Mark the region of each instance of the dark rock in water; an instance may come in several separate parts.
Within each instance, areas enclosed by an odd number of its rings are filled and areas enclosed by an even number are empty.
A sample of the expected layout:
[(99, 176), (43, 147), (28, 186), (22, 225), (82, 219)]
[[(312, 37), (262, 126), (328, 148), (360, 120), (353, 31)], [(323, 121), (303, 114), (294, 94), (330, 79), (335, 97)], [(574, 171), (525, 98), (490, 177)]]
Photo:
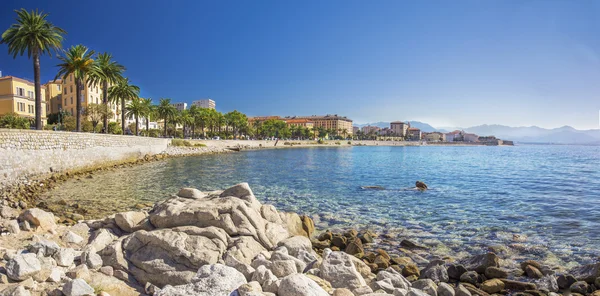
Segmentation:
[(332, 240), (333, 236), (333, 235), (330, 231), (326, 231), (326, 232), (321, 233), (318, 238), (319, 241)]
[(525, 271), (528, 277), (536, 279), (542, 278), (543, 276), (542, 272), (538, 269), (532, 265), (528, 265), (525, 267)]
[(573, 293), (578, 293), (583, 295), (587, 295), (587, 294), (592, 292), (591, 286), (586, 282), (584, 281), (580, 281), (573, 283), (570, 287), (570, 291)]
[(497, 267), (487, 267), (485, 271), (485, 276), (490, 279), (499, 278), (507, 278), (509, 274), (508, 271), (505, 270)]
[(305, 215), (301, 216), (300, 217), (302, 222), (302, 226), (303, 230), (307, 233), (309, 238), (313, 235), (311, 234), (314, 233), (315, 228), (313, 220), (309, 217)]
[(360, 240), (361, 238), (362, 243), (373, 243), (374, 239), (375, 236), (377, 236), (370, 231), (367, 231), (359, 235)]
[(501, 279), (504, 283), (505, 284), (505, 288), (509, 290), (523, 291), (530, 290), (536, 290), (537, 286), (536, 285), (532, 283), (522, 282), (511, 280), (505, 279)]
[(354, 255), (362, 253), (364, 254), (364, 251), (362, 243), (360, 239), (358, 238), (351, 238), (348, 243), (347, 248), (346, 246), (345, 252), (351, 255)]
[(596, 278), (600, 277), (600, 263), (595, 263), (577, 267), (571, 270), (570, 272), (577, 280), (581, 281), (585, 281), (590, 284), (593, 284)]
[(311, 240), (313, 248), (319, 249), (323, 250), (321, 249), (329, 248), (330, 246), (330, 241), (328, 240), (321, 241), (313, 239), (314, 240)]
[(469, 284), (476, 285), (481, 281), (480, 277), (478, 273), (474, 271), (470, 271), (463, 273), (460, 277), (460, 282), (467, 283), (471, 283)]
[(361, 189), (377, 190), (385, 190), (385, 188), (381, 186), (361, 186)]
[(459, 264), (453, 264), (449, 266), (447, 270), (450, 278), (455, 280), (459, 280), (462, 275), (463, 274), (467, 272), (467, 270), (463, 265)]
[(346, 231), (343, 235), (348, 238), (352, 238), (357, 236), (358, 235), (358, 231), (354, 229), (349, 229), (351, 230)]
[(568, 274), (563, 274), (565, 275), (560, 275), (558, 276), (557, 281), (559, 288), (564, 289), (568, 289), (571, 285), (577, 281), (572, 275)]
[(527, 272), (526, 268), (530, 265), (541, 271), (542, 270), (542, 266), (539, 262), (532, 260), (527, 260), (520, 263), (521, 269), (525, 272)]
[(420, 245), (412, 241), (408, 240), (404, 239), (406, 240), (402, 240), (400, 244), (401, 246), (406, 248), (409, 249), (427, 249), (427, 247)]
[(447, 282), (449, 281), (449, 277), (446, 268), (442, 265), (436, 265), (425, 269), (421, 274), (420, 278), (423, 279), (429, 279), (433, 280), (437, 285), (441, 282)]
[(402, 270), (402, 274), (404, 277), (415, 276), (419, 277), (420, 276), (420, 272), (416, 264), (407, 264)]
[(478, 255), (468, 258), (462, 262), (467, 270), (472, 270), (482, 274), (484, 273), (486, 268), (491, 267), (499, 267), (499, 258), (495, 254), (490, 252), (486, 254)]
[(415, 186), (419, 189), (424, 190), (428, 189), (428, 187), (424, 182), (420, 181), (416, 181)]
[(347, 241), (346, 237), (337, 234), (335, 235), (334, 235), (331, 241), (332, 245), (337, 247), (340, 249), (345, 249), (347, 245)]

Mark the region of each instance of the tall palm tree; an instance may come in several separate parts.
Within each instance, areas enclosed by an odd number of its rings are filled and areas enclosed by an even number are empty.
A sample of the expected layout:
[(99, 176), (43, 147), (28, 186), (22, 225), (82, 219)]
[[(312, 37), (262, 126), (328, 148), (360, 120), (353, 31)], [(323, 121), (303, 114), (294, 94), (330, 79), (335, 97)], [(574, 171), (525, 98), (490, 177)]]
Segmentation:
[(138, 130), (139, 118), (144, 115), (145, 110), (146, 108), (143, 102), (143, 99), (132, 99), (127, 106), (126, 111), (126, 116), (130, 118), (133, 117), (135, 118), (135, 136), (139, 135)]
[[(114, 85), (123, 79), (123, 72), (126, 70), (125, 67), (114, 61), (111, 54), (105, 52), (98, 54), (90, 72), (88, 80), (90, 83), (97, 86), (100, 85), (102, 89), (102, 104), (108, 106), (108, 91), (109, 85)], [(108, 133), (108, 116), (103, 117), (103, 123), (105, 133)]]
[(167, 125), (168, 121), (174, 119), (177, 113), (177, 109), (172, 105), (171, 104), (171, 99), (165, 98), (167, 99), (160, 99), (160, 102), (156, 109), (156, 111), (159, 117), (164, 120), (164, 137), (167, 137)]
[(94, 50), (88, 50), (87, 46), (80, 45), (76, 45), (67, 50), (64, 57), (60, 56), (58, 57), (63, 63), (56, 66), (59, 67), (59, 71), (54, 80), (58, 79), (60, 77), (65, 81), (69, 75), (73, 75), (76, 82), (76, 131), (81, 132), (81, 116), (83, 113), (81, 91), (83, 88), (88, 74), (92, 69)]
[(17, 11), (17, 23), (10, 26), (1, 36), (0, 44), (6, 43), (8, 46), (8, 52), (15, 58), (19, 55), (23, 56), (26, 50), (28, 58), (33, 58), (34, 78), (35, 108), (35, 123), (36, 129), (40, 130), (43, 128), (42, 121), (42, 103), (40, 75), (40, 56), (44, 54), (51, 55), (62, 47), (63, 35), (67, 33), (62, 29), (54, 25), (45, 19), (49, 15), (43, 12), (33, 11), (29, 12), (23, 8)]
[(140, 88), (138, 86), (130, 84), (129, 78), (125, 78), (118, 81), (116, 85), (111, 86), (108, 90), (108, 100), (116, 103), (121, 102), (121, 117), (122, 133), (125, 134), (125, 109), (126, 101), (138, 99), (139, 97)]
[(196, 105), (192, 105), (189, 110), (189, 112), (191, 119), (192, 133), (191, 137), (193, 138), (195, 137), (195, 133), (196, 125), (200, 120), (201, 114), (201, 108)]
[(183, 125), (183, 137), (186, 138), (186, 130), (188, 130), (190, 125), (193, 123), (193, 118), (191, 115), (189, 110), (182, 110), (179, 114), (179, 123)]
[(144, 109), (143, 116), (145, 117), (146, 121), (146, 131), (150, 130), (149, 129), (149, 125), (150, 119), (152, 116), (153, 111), (154, 113), (154, 107), (152, 104), (152, 99), (150, 98), (146, 98), (148, 99), (141, 99), (141, 103), (142, 103)]

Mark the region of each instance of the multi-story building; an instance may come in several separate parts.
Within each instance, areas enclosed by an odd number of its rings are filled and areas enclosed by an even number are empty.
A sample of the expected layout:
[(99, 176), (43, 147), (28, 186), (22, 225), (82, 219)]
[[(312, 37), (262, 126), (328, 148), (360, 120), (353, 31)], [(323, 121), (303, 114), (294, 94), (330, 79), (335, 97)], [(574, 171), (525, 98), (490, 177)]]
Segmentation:
[(50, 81), (43, 86), (45, 89), (46, 94), (45, 98), (46, 104), (46, 113), (49, 114), (57, 113), (62, 110), (62, 80), (59, 79), (55, 81)]
[[(62, 90), (63, 88), (62, 97), (62, 109), (72, 115), (76, 115), (76, 105), (77, 101), (76, 92), (76, 81), (71, 73), (67, 78), (62, 80)], [(82, 112), (86, 109), (89, 104), (101, 104), (103, 96), (102, 88), (99, 86), (89, 84), (85, 82), (81, 91), (82, 104), (81, 102)], [(119, 104), (113, 103), (109, 103), (108, 105), (114, 116), (109, 117), (109, 122), (119, 121), (121, 112)]]
[(390, 123), (390, 128), (393, 132), (395, 136), (400, 137), (405, 137), (407, 136), (407, 132), (410, 127), (410, 123), (399, 121), (395, 121)]
[(182, 111), (187, 109), (187, 103), (181, 102), (177, 103), (173, 103), (172, 105), (179, 111)]
[(422, 134), (420, 129), (416, 128), (408, 128), (407, 133), (407, 139), (412, 140), (421, 140)]
[(466, 142), (478, 142), (479, 138), (479, 136), (475, 134), (469, 133), (464, 133), (463, 136), (463, 141)]
[(356, 126), (353, 126), (353, 134), (357, 134), (358, 132), (359, 130), (360, 132), (360, 127)]
[(383, 128), (381, 129), (376, 133), (380, 136), (391, 136), (393, 135), (393, 131), (389, 128), (385, 127), (387, 128)]
[(363, 126), (361, 130), (362, 130), (363, 134), (367, 135), (370, 134), (375, 134), (379, 132), (381, 128), (377, 126), (373, 126), (367, 125), (369, 126)]
[(293, 126), (299, 126), (304, 127), (309, 129), (313, 129), (315, 123), (307, 119), (286, 119), (285, 121), (288, 127)]
[(210, 99), (200, 99), (202, 100), (197, 100), (192, 102), (192, 105), (195, 105), (201, 108), (205, 108), (214, 109), (216, 108), (216, 104), (214, 100)]
[(432, 132), (428, 133), (422, 133), (422, 137), (425, 141), (432, 142), (442, 142), (446, 141), (446, 136), (444, 133), (438, 132)]
[(258, 122), (263, 122), (270, 119), (277, 120), (281, 120), (283, 119), (279, 116), (258, 116), (254, 117), (248, 117), (248, 121), (249, 125), (253, 125)]
[(446, 136), (446, 140), (447, 142), (462, 141), (464, 140), (463, 136), (463, 132), (459, 130), (456, 130), (445, 134)]
[[(11, 76), (0, 77), (0, 116), (9, 113), (15, 113), (20, 116), (35, 119), (35, 90), (33, 82), (23, 79)], [(42, 112), (41, 116), (43, 125), (46, 121), (46, 91), (42, 86), (41, 90), (42, 102)]]
[(298, 116), (293, 118), (304, 119), (308, 119), (314, 123), (314, 128), (318, 128), (320, 127), (337, 131), (341, 135), (343, 134), (348, 135), (352, 135), (353, 131), (352, 120), (344, 116), (340, 116), (336, 114), (326, 114), (328, 115), (320, 116), (315, 115), (311, 116)]

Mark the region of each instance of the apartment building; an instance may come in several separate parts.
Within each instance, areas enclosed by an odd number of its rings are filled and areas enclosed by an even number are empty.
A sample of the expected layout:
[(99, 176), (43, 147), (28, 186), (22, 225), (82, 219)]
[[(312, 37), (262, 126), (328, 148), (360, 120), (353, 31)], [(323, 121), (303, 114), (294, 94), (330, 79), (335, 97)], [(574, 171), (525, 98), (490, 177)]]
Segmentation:
[[(35, 119), (35, 92), (34, 83), (25, 79), (19, 78), (12, 76), (0, 77), (0, 116), (9, 113), (15, 113), (20, 116)], [(42, 102), (42, 112), (41, 116), (43, 125), (45, 124), (47, 117), (46, 108), (46, 91), (42, 86), (41, 90)]]
[(408, 128), (407, 132), (407, 136), (406, 138), (410, 140), (421, 140), (422, 136), (422, 133), (420, 129), (416, 128)]
[(428, 133), (422, 133), (422, 137), (425, 141), (432, 142), (445, 142), (446, 140), (446, 136), (444, 133), (438, 132), (432, 132)]
[(320, 116), (316, 115), (310, 116), (298, 116), (293, 118), (302, 119), (308, 119), (314, 123), (314, 128), (322, 127), (328, 129), (335, 130), (341, 132), (341, 134), (345, 133), (345, 135), (352, 135), (353, 131), (352, 120), (344, 116), (340, 116), (336, 114), (326, 114), (328, 115)]
[(62, 108), (62, 81), (63, 80), (59, 79), (55, 81), (50, 81), (42, 86), (44, 87), (46, 93), (45, 97), (46, 107), (46, 113), (49, 114), (58, 113)]
[[(77, 101), (76, 92), (76, 83), (72, 73), (67, 78), (62, 80), (62, 109), (72, 115), (76, 115), (76, 105)], [(85, 110), (89, 104), (101, 104), (102, 102), (103, 94), (101, 86), (92, 85), (84, 82), (81, 92), (82, 103), (81, 104), (83, 110)], [(121, 112), (119, 104), (113, 103), (109, 103), (108, 105), (114, 115), (109, 118), (109, 122), (119, 121)]]
[(195, 105), (201, 108), (205, 108), (214, 109), (216, 108), (216, 104), (214, 100), (210, 99), (200, 99), (202, 100), (197, 100), (192, 102), (192, 105)]
[(187, 103), (181, 102), (172, 104), (178, 111), (182, 111), (187, 109)]
[(353, 134), (357, 134), (360, 129), (358, 126), (353, 126)]
[(309, 129), (313, 129), (315, 123), (307, 119), (286, 119), (285, 121), (288, 127), (295, 126), (299, 126), (304, 127)]
[(394, 134), (395, 136), (402, 137), (407, 137), (407, 132), (410, 127), (410, 123), (406, 122), (399, 121), (395, 121), (390, 123), (390, 128)]
[(364, 134), (368, 135), (369, 134), (377, 134), (380, 130), (381, 128), (376, 126), (372, 126), (368, 125), (370, 126), (365, 126), (361, 129), (363, 133)]

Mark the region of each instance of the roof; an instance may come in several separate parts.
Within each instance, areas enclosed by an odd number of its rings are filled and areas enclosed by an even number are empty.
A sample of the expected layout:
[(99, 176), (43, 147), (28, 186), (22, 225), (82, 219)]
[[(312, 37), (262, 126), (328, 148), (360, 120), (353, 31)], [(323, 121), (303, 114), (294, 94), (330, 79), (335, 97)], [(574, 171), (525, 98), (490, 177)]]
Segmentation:
[(420, 131), (420, 129), (418, 128), (410, 128), (407, 130), (412, 131)]
[(395, 121), (393, 122), (389, 123), (391, 124), (407, 124), (405, 122), (399, 121)]
[(313, 122), (307, 119), (288, 119), (287, 118), (286, 123), (310, 123)]
[(0, 80), (9, 80), (7, 79), (15, 80), (32, 85), (34, 85), (34, 82), (30, 81), (26, 79), (21, 78), (13, 76), (2, 76), (1, 78), (0, 76)]

